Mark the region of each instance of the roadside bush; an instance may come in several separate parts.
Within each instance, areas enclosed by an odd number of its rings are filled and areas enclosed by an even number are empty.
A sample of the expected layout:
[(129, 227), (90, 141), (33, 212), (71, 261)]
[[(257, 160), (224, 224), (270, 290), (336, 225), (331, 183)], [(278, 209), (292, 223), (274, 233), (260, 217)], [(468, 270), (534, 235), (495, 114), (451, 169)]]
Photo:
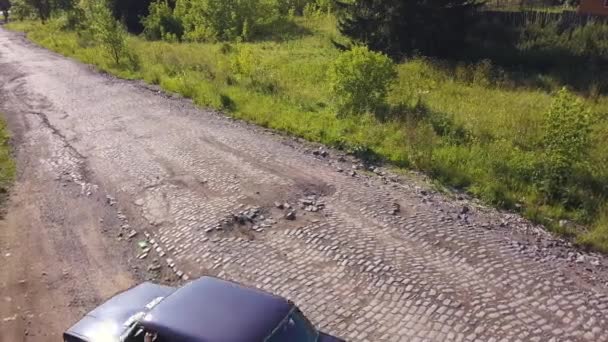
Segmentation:
[(333, 96), (337, 111), (339, 115), (360, 114), (367, 112), (375, 113), (385, 105), (389, 87), (397, 76), (394, 64), (387, 56), (380, 53), (370, 51), (365, 47), (358, 46), (349, 51), (342, 53), (331, 66), (328, 73), (330, 91)]
[(141, 20), (144, 27), (144, 36), (149, 40), (155, 40), (178, 41), (182, 38), (184, 31), (181, 21), (174, 15), (173, 10), (169, 5), (168, 0), (158, 0), (150, 4), (149, 15)]
[(323, 14), (331, 14), (335, 8), (335, 4), (333, 0), (318, 0), (309, 2), (304, 8), (303, 15), (308, 17), (317, 16)]
[(269, 19), (273, 13), (271, 4), (265, 1), (259, 0), (178, 0), (176, 4), (175, 13), (176, 17), (182, 21), (186, 39), (193, 41), (228, 41), (239, 40), (248, 41), (254, 34), (258, 26)]
[(310, 4), (315, 3), (315, 0), (275, 0), (277, 8), (280, 14), (285, 15), (291, 14), (302, 15), (306, 6)]
[(11, 5), (12, 3), (11, 9), (10, 9), (12, 17), (16, 18), (18, 20), (23, 20), (32, 17), (34, 13), (34, 9), (24, 0), (12, 0)]
[(563, 88), (556, 95), (546, 116), (544, 141), (545, 154), (544, 158), (545, 164), (545, 171), (543, 189), (548, 199), (566, 201), (570, 185), (580, 180), (577, 176), (589, 174), (590, 166), (588, 162), (591, 145), (592, 122), (591, 115), (580, 100)]
[(102, 46), (117, 66), (120, 62), (121, 58), (126, 56), (126, 31), (122, 24), (114, 18), (105, 1), (101, 0), (88, 0), (85, 5), (85, 11), (90, 28), (95, 38)]

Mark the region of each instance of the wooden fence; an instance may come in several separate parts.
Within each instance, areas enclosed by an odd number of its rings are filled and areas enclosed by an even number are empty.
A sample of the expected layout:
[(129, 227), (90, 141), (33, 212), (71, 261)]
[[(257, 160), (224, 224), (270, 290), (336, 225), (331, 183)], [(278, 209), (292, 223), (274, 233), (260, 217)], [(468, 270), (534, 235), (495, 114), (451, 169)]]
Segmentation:
[(585, 25), (592, 22), (608, 23), (608, 17), (597, 16), (586, 14), (581, 14), (574, 11), (553, 12), (541, 11), (493, 11), (485, 10), (480, 13), (483, 20), (511, 26), (522, 26), (532, 24), (537, 24), (543, 26), (556, 23), (563, 28), (572, 28)]

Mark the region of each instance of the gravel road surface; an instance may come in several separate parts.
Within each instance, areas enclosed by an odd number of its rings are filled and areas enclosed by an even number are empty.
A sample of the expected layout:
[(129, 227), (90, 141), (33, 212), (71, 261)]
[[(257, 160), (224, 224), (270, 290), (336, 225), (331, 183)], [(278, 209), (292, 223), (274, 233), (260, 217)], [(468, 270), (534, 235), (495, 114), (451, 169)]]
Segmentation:
[(368, 167), (351, 157), (224, 117), (220, 114), (195, 108), (188, 100), (166, 94), (138, 82), (120, 80), (36, 46), (18, 34), (0, 29), (0, 111), (6, 116), (13, 131), (20, 173), (0, 231), (0, 341), (59, 341), (61, 332), (87, 311), (115, 293), (146, 279), (178, 285), (203, 274), (216, 275), (292, 298), (321, 329), (354, 341), (608, 341), (608, 261), (604, 256), (579, 251), (515, 215), (488, 209), (463, 196), (438, 194), (416, 175), (397, 176), (383, 168)]

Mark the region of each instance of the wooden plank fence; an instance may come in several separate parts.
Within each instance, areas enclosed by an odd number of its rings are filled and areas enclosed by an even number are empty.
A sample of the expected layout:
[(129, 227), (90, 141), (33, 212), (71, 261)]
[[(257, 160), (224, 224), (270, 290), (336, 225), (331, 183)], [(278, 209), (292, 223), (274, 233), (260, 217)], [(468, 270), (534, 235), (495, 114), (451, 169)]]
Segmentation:
[(537, 24), (543, 26), (556, 23), (563, 29), (567, 29), (582, 26), (594, 22), (608, 24), (608, 17), (597, 16), (586, 14), (581, 14), (574, 11), (553, 12), (537, 11), (495, 11), (483, 10), (480, 14), (482, 20), (486, 20), (492, 22), (512, 26), (522, 26), (532, 24)]

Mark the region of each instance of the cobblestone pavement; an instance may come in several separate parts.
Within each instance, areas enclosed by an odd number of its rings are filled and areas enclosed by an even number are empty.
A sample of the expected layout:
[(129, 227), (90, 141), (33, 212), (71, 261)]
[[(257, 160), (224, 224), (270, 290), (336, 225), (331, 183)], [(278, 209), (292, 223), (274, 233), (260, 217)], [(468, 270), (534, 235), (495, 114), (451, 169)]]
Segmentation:
[[(353, 161), (330, 158), (321, 151), (211, 112), (197, 110), (186, 100), (166, 96), (137, 83), (119, 80), (94, 72), (85, 66), (36, 47), (16, 35), (0, 30), (0, 77), (3, 91), (13, 95), (0, 108), (10, 115), (38, 115), (79, 155), (89, 182), (98, 184), (110, 193), (109, 202), (121, 209), (129, 226), (147, 234), (157, 253), (155, 257), (185, 280), (204, 274), (216, 275), (268, 290), (294, 300), (321, 329), (354, 341), (608, 341), (608, 300), (606, 286), (584, 274), (586, 267), (605, 275), (605, 257), (593, 256), (593, 264), (568, 263), (563, 259), (521, 252), (533, 248), (517, 241), (523, 236), (505, 224), (503, 216), (449, 202), (441, 195), (432, 196), (413, 184), (389, 181), (392, 176), (351, 170)], [(284, 219), (285, 213), (295, 210), (295, 220)], [(83, 191), (96, 192), (94, 185)], [(58, 153), (56, 163), (64, 162)], [(282, 208), (285, 202), (294, 208)]]

